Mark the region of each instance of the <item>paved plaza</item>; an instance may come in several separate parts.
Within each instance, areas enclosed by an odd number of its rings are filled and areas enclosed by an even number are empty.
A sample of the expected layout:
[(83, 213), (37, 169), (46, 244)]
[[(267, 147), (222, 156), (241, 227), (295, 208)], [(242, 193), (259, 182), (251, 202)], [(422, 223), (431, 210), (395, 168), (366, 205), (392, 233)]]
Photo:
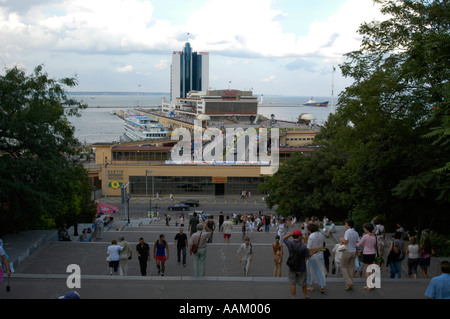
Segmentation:
[[(287, 300), (291, 298), (287, 277), (288, 271), (286, 264), (288, 253), (285, 247), (283, 262), (282, 277), (278, 278), (273, 277), (273, 258), (271, 252), (271, 244), (275, 241), (276, 229), (271, 228), (269, 232), (255, 232), (250, 234), (254, 252), (254, 257), (247, 277), (243, 277), (236, 251), (242, 242), (241, 224), (234, 226), (230, 244), (224, 243), (223, 234), (217, 231), (213, 234), (213, 242), (207, 246), (206, 278), (193, 277), (193, 258), (188, 254), (186, 268), (177, 263), (176, 250), (174, 246), (174, 238), (179, 229), (172, 218), (168, 228), (163, 220), (143, 218), (131, 220), (129, 225), (126, 220), (115, 221), (110, 229), (105, 231), (102, 239), (96, 239), (90, 242), (59, 242), (52, 232), (26, 232), (15, 235), (5, 236), (5, 250), (15, 259), (16, 267), (15, 272), (10, 280), (11, 292), (5, 292), (6, 279), (3, 283), (0, 292), (0, 299), (56, 299), (71, 290), (77, 290), (83, 299), (177, 299), (200, 300), (212, 299), (221, 300), (233, 299), (260, 300)], [(345, 291), (343, 280), (332, 274), (328, 274), (326, 291), (323, 295), (316, 286), (313, 292), (309, 293), (311, 299), (423, 299), (430, 279), (408, 279), (404, 270), (401, 279), (390, 279), (387, 271), (383, 267), (382, 272), (381, 288), (366, 292), (362, 287), (366, 285), (365, 278), (356, 277), (354, 290)], [(166, 263), (165, 277), (158, 276), (153, 253), (147, 268), (147, 276), (141, 276), (135, 248), (141, 236), (149, 244), (152, 252), (154, 242), (158, 239), (160, 234), (164, 234), (169, 244), (170, 257)], [(110, 276), (108, 265), (105, 259), (107, 248), (113, 238), (117, 240), (122, 234), (132, 246), (133, 258), (128, 262), (128, 276)], [(66, 270), (70, 264), (79, 265), (81, 273), (81, 288), (69, 289), (67, 285), (68, 277), (72, 274)], [(331, 250), (344, 229), (341, 225), (330, 238), (326, 238), (326, 247)], [(438, 275), (436, 266), (439, 262), (435, 260), (430, 275), (434, 276)], [(297, 297), (302, 298), (301, 289), (297, 289)], [(187, 234), (187, 219), (184, 229)], [(291, 230), (299, 228), (298, 223)], [(80, 233), (83, 225), (78, 228)]]

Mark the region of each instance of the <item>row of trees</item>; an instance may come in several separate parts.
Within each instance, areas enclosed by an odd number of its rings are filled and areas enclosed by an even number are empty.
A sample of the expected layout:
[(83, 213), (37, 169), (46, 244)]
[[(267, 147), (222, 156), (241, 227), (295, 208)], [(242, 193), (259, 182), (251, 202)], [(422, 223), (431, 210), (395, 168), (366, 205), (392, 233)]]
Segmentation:
[(354, 83), (340, 94), (336, 113), (330, 115), (315, 142), (323, 147), (309, 157), (297, 154), (273, 176), (260, 186), (260, 190), (268, 192), (267, 204), (271, 208), (277, 205), (277, 212), (283, 215), (320, 216), (325, 215), (339, 221), (351, 216), (359, 226), (377, 216), (383, 218), (391, 232), (398, 221), (410, 229), (430, 229), (449, 235), (448, 227), (450, 220), (450, 123), (449, 119), (450, 71), (450, 19), (449, 0), (407, 0), (401, 1), (377, 0), (387, 18), (383, 22), (373, 21), (361, 25), (359, 32), (363, 39), (359, 50), (347, 54), (345, 63), (340, 66), (343, 75), (354, 79)]
[(88, 106), (67, 97), (65, 89), (78, 85), (75, 78), (66, 78), (59, 80), (51, 79), (43, 70), (43, 66), (38, 66), (30, 76), (17, 67), (5, 69), (5, 74), (0, 76), (0, 235), (31, 229), (51, 229), (63, 223), (71, 224), (76, 221), (87, 220), (92, 221), (95, 211), (90, 202), (91, 194), (87, 172), (79, 161), (80, 142), (74, 137), (74, 129), (67, 120), (69, 115), (80, 115), (80, 111)]

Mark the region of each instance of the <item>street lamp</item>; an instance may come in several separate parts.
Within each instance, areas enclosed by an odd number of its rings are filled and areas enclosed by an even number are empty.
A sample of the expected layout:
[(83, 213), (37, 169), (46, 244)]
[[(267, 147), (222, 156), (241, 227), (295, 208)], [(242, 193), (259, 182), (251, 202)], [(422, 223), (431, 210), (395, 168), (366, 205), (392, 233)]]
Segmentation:
[(105, 155), (105, 197), (104, 199), (106, 204), (107, 196), (107, 185), (108, 187), (107, 182), (108, 178), (107, 167), (108, 165), (107, 158)]
[(146, 169), (146, 197), (147, 201), (149, 204), (149, 209), (151, 212), (151, 198), (149, 202), (148, 198), (148, 174), (151, 174), (152, 176), (152, 195), (153, 193), (153, 178), (152, 171)]

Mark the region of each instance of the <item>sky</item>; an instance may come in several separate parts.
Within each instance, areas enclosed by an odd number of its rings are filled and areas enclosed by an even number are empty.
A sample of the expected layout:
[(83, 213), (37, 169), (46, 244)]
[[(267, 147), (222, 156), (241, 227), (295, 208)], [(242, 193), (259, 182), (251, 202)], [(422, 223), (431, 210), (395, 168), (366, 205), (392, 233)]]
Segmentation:
[[(138, 0), (0, 0), (0, 72), (16, 65), (30, 73), (37, 66), (43, 64), (46, 72), (53, 78), (76, 77), (79, 85), (70, 91), (170, 92), (170, 68), (172, 51), (182, 51), (187, 40), (196, 52), (209, 52), (210, 76), (209, 86), (214, 89), (225, 89), (252, 90), (254, 94), (298, 96), (331, 96), (333, 80), (335, 96), (352, 83), (352, 79), (342, 77), (339, 67), (345, 60), (344, 54), (359, 49), (362, 38), (356, 31), (363, 21), (383, 20), (378, 6), (370, 0)], [(333, 76), (333, 65), (337, 69)]]

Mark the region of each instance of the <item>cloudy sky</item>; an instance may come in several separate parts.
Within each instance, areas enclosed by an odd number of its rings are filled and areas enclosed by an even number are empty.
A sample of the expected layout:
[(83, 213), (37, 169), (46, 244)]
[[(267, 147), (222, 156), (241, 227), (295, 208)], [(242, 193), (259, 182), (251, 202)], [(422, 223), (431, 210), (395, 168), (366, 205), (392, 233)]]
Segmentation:
[[(173, 51), (181, 51), (188, 36), (194, 51), (206, 51), (210, 53), (210, 87), (217, 89), (228, 88), (229, 82), (234, 89), (252, 89), (257, 94), (271, 94), (305, 96), (331, 96), (332, 68), (344, 61), (343, 54), (359, 48), (361, 39), (356, 30), (362, 22), (382, 18), (377, 7), (372, 0), (135, 0), (0, 0), (0, 61), (2, 68), (17, 65), (30, 71), (39, 64), (44, 64), (49, 75), (55, 78), (77, 76), (79, 84), (75, 91), (114, 91), (169, 92), (171, 55)], [(343, 79), (338, 68), (335, 74), (335, 96), (351, 83), (351, 79)]]

